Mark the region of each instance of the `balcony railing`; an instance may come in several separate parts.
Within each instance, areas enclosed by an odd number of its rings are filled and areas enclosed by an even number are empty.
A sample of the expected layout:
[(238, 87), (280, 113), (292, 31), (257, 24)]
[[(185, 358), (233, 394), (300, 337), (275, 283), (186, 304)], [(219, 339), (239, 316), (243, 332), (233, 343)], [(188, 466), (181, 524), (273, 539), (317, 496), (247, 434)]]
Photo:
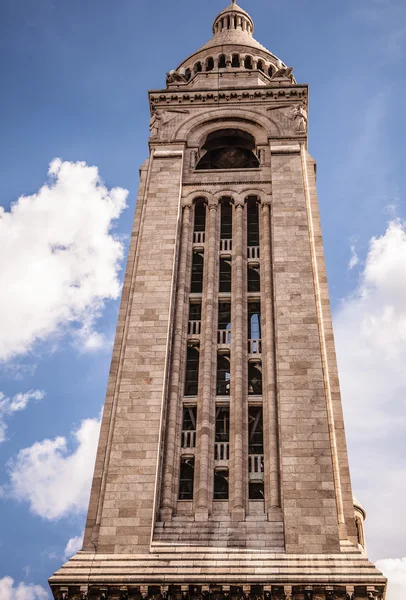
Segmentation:
[(218, 330), (218, 336), (217, 343), (220, 345), (229, 345), (231, 342), (231, 330), (229, 329), (221, 329), (223, 330)]
[[(256, 478), (252, 476), (261, 475), (264, 471), (264, 456), (263, 454), (257, 455), (251, 454), (253, 455), (249, 455), (248, 460), (249, 473), (252, 478)], [(260, 476), (257, 478), (261, 478), (264, 476)]]
[(219, 443), (215, 443), (215, 451), (214, 458), (217, 462), (219, 460), (224, 461), (229, 460), (229, 442), (221, 442)]
[(196, 244), (204, 244), (205, 242), (205, 232), (196, 232), (196, 230), (193, 234), (193, 243)]
[(188, 336), (196, 336), (200, 335), (201, 331), (201, 321), (199, 320), (190, 320), (188, 323)]
[(248, 353), (251, 355), (258, 355), (262, 353), (262, 344), (261, 339), (249, 339), (248, 342)]
[(185, 449), (195, 448), (196, 440), (196, 431), (194, 430), (184, 430), (186, 431), (182, 431), (182, 448)]
[(232, 239), (221, 239), (220, 242), (220, 251), (223, 252), (231, 252), (232, 250)]
[(247, 256), (248, 260), (259, 260), (260, 256), (260, 250), (259, 246), (248, 246), (247, 249)]

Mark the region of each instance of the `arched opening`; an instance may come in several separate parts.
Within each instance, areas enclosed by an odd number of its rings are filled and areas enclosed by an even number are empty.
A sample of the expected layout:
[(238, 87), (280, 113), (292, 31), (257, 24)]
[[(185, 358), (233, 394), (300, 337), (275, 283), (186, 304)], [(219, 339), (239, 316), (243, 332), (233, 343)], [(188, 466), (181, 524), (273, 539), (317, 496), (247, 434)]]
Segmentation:
[(247, 69), (253, 69), (252, 58), (250, 56), (246, 56), (244, 62), (244, 67)]
[(249, 196), (247, 203), (247, 247), (259, 247), (259, 214), (257, 198), (254, 196)]
[(261, 60), (259, 60), (257, 64), (257, 70), (261, 70), (259, 71), (264, 72), (264, 62)]
[(202, 65), (200, 61), (196, 63), (195, 68), (195, 73), (202, 72)]
[(237, 29), (237, 16), (234, 16), (234, 28)]
[(214, 68), (214, 61), (213, 57), (209, 57), (207, 60), (206, 67), (206, 71), (212, 71)]
[(227, 468), (222, 468), (214, 470), (214, 493), (213, 500), (228, 500), (229, 494), (229, 472)]
[(238, 54), (233, 54), (232, 59), (232, 61), (231, 66), (234, 68), (239, 68), (240, 66), (240, 58)]
[(248, 395), (262, 395), (262, 363), (248, 363)]
[(272, 77), (274, 73), (274, 70), (272, 66), (270, 66), (268, 70), (268, 73), (270, 77)]
[(193, 500), (194, 476), (194, 457), (186, 458), (186, 457), (181, 459), (180, 469), (179, 486), (179, 500)]
[(190, 292), (200, 294), (202, 293), (203, 285), (204, 256), (202, 252), (193, 252), (192, 266), (191, 281), (191, 287)]
[(200, 356), (198, 347), (193, 345), (189, 345), (187, 349), (185, 381), (184, 396), (191, 397), (197, 396), (198, 392), (199, 364), (199, 360)]
[(189, 68), (187, 68), (185, 72), (185, 78), (188, 82), (191, 78), (191, 69)]
[(259, 161), (254, 152), (256, 147), (255, 139), (252, 135), (239, 129), (220, 129), (208, 135), (202, 149), (206, 151), (195, 168), (199, 170), (208, 169), (234, 169), (259, 168)]
[(219, 62), (218, 64), (219, 68), (226, 68), (227, 64), (226, 63), (226, 57), (223, 53), (219, 58)]
[(217, 365), (216, 388), (216, 395), (221, 396), (230, 395), (230, 355), (218, 353), (217, 356)]
[(205, 232), (206, 214), (206, 206), (204, 201), (201, 197), (195, 201), (194, 220), (194, 232)]
[(260, 268), (254, 265), (248, 265), (248, 287), (247, 291), (250, 292), (259, 292), (260, 290)]
[(231, 257), (229, 258), (220, 258), (219, 275), (219, 291), (223, 293), (231, 293), (232, 278), (232, 274)]

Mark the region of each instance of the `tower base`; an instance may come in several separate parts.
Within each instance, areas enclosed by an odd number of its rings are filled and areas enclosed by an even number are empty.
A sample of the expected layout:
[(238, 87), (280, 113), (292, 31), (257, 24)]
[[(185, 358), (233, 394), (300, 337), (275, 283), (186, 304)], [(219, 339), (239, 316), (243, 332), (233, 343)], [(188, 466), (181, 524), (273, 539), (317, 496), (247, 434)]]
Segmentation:
[(368, 560), (365, 554), (347, 542), (343, 542), (341, 553), (328, 555), (308, 555), (277, 553), (257, 550), (208, 548), (202, 547), (178, 547), (152, 546), (150, 554), (98, 554), (80, 551), (53, 575), (49, 581), (55, 600), (64, 600), (243, 600), (382, 600), (385, 596), (386, 580)]

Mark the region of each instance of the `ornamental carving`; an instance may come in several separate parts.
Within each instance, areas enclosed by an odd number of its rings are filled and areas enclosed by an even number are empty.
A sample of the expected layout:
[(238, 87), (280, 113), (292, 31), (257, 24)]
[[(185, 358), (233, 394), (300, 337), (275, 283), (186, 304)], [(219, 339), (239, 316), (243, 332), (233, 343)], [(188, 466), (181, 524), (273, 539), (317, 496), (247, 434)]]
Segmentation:
[[(176, 109), (169, 109), (158, 112), (155, 106), (151, 105), (150, 134), (150, 139), (155, 141), (158, 137), (168, 138), (171, 131), (179, 124), (182, 119), (183, 115), (189, 114), (190, 110)], [(170, 127), (164, 127), (173, 122)]]

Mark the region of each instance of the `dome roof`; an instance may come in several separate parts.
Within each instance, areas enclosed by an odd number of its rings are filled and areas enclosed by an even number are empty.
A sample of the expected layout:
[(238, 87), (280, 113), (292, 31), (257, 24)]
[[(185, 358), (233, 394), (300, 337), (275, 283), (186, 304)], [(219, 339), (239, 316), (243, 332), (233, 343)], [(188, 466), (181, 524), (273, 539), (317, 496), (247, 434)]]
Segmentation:
[(225, 46), (243, 46), (247, 47), (247, 53), (257, 51), (268, 54), (273, 62), (281, 66), (287, 66), (281, 61), (265, 47), (253, 38), (254, 26), (254, 22), (248, 13), (233, 1), (222, 11), (217, 16), (214, 21), (212, 29), (213, 33), (213, 37), (204, 45), (195, 52), (185, 61), (180, 64), (184, 65), (192, 56), (194, 57), (200, 53), (217, 47), (221, 48)]
[(364, 508), (356, 497), (357, 496), (353, 495), (353, 502), (354, 508), (358, 509), (359, 511), (363, 513), (364, 519), (366, 518), (366, 512)]

